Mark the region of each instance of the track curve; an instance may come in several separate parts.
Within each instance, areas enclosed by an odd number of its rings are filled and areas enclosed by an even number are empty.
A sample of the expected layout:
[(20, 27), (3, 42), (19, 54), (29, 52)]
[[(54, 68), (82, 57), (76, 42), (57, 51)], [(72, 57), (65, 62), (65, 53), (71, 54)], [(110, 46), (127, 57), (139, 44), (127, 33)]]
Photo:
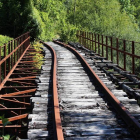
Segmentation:
[[(89, 74), (90, 72), (90, 75), (96, 82), (101, 87), (102, 91), (106, 94), (106, 98), (108, 98), (108, 100), (118, 113), (128, 126), (129, 129), (130, 127), (130, 131), (134, 134), (136, 138), (139, 138), (140, 136), (140, 125), (137, 119), (134, 118), (131, 114), (121, 103), (114, 95), (106, 86), (100, 79), (93, 70), (83, 57), (73, 48), (70, 46), (60, 42), (56, 41), (54, 42), (56, 43), (63, 46), (67, 49), (71, 51), (80, 61), (85, 68), (86, 66), (86, 72), (87, 70)], [(53, 54), (53, 61), (54, 59), (53, 68), (53, 85), (54, 105), (55, 121), (55, 125), (54, 125), (56, 129), (56, 139), (63, 140), (65, 136), (65, 139), (71, 139), (67, 137), (66, 136), (66, 135), (63, 136), (63, 132), (62, 128), (60, 115), (61, 109), (59, 109), (60, 107), (58, 99), (59, 97), (58, 98), (57, 83), (58, 85), (56, 77), (57, 73), (57, 61), (55, 50), (47, 43), (45, 43), (41, 42), (45, 45), (50, 49)], [(65, 129), (64, 127), (63, 129)]]
[(65, 47), (74, 53), (81, 61), (81, 63), (85, 63), (84, 64), (89, 70), (89, 71), (93, 76), (94, 80), (96, 80), (103, 90), (107, 97), (109, 101), (115, 109), (123, 119), (126, 123), (130, 129), (130, 131), (136, 136), (134, 137), (140, 138), (140, 124), (137, 119), (134, 118), (131, 114), (121, 103), (114, 95), (106, 86), (100, 79), (93, 70), (83, 57), (72, 47), (68, 45), (58, 41), (54, 41), (54, 42), (59, 44)]
[(53, 48), (46, 43), (42, 42), (40, 43), (43, 43), (46, 47), (47, 45), (47, 48), (51, 51), (53, 60), (53, 96), (54, 110), (53, 109), (54, 113), (54, 131), (55, 137), (54, 139), (60, 140), (64, 140), (62, 129), (60, 114), (59, 105), (58, 97), (57, 86), (57, 59), (56, 54)]

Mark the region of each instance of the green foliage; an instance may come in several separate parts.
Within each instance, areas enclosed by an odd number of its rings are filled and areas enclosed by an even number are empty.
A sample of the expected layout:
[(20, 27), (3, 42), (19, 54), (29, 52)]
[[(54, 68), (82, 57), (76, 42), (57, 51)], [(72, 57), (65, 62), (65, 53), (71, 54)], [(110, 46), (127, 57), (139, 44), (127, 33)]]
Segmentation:
[(81, 1), (75, 0), (15, 0), (1, 0), (0, 5), (0, 33), (13, 37), (17, 36), (23, 33), (23, 32), (30, 31), (32, 37), (44, 40), (51, 40), (57, 36), (60, 36), (63, 41), (71, 40), (75, 40), (74, 34), (76, 29), (79, 29), (93, 32), (106, 35), (119, 37), (120, 38), (138, 41), (140, 41), (140, 32), (139, 34), (140, 18), (139, 14), (140, 8), (140, 0), (97, 0), (79, 0)]
[[(79, 0), (81, 1), (77, 1), (76, 6), (75, 19), (75, 23), (77, 27), (83, 30), (89, 31), (101, 34), (112, 36), (114, 36), (125, 39), (136, 40), (138, 41), (139, 39), (140, 34), (138, 32), (139, 28), (137, 24), (134, 22), (132, 20), (128, 14), (125, 10), (122, 13), (120, 3), (116, 0), (97, 0), (99, 1), (93, 0), (89, 0), (83, 1), (85, 0)], [(74, 19), (73, 13), (72, 11), (69, 15), (68, 19), (69, 19), (71, 24), (72, 24)], [(72, 7), (74, 6), (73, 4)]]
[(66, 41), (66, 42), (71, 40), (75, 42), (77, 41), (75, 37), (77, 29), (74, 25), (67, 23), (68, 24), (64, 24), (64, 26), (62, 28), (61, 35), (60, 33), (60, 38), (64, 40), (62, 41)]
[(3, 138), (3, 140), (14, 140), (15, 138), (15, 136), (12, 136), (11, 138), (11, 136), (7, 134), (8, 135), (2, 136)]
[[(41, 69), (41, 65), (42, 66), (44, 62), (43, 61), (44, 57), (42, 53), (32, 53), (34, 54), (33, 60), (37, 62), (38, 63), (33, 63), (33, 64), (36, 68)], [(34, 41), (32, 44), (32, 45), (35, 49), (37, 52), (40, 51), (42, 51), (42, 44), (37, 41)]]
[(2, 137), (4, 138), (2, 139), (6, 140), (9, 140), (10, 139), (10, 135), (6, 135)]
[(5, 115), (1, 116), (0, 117), (1, 121), (2, 120), (3, 127), (7, 126), (6, 125), (11, 123), (11, 121), (10, 123), (8, 119), (3, 116)]
[(12, 140), (16, 137), (14, 136), (11, 137), (9, 134), (4, 135), (4, 129), (6, 125), (11, 124), (11, 122), (9, 122), (9, 121), (6, 117), (5, 119), (5, 115), (1, 115), (3, 116), (0, 116), (0, 118), (2, 121), (3, 128), (2, 132), (2, 136), (3, 140)]
[[(52, 40), (57, 34), (58, 36), (61, 34), (61, 30), (64, 34), (63, 27), (63, 23), (69, 23), (67, 20), (67, 10), (64, 4), (64, 0), (30, 0), (10, 0), (4, 1), (6, 0), (1, 0), (0, 7), (0, 22), (1, 20), (0, 24), (0, 33), (3, 34), (10, 36), (15, 37), (23, 33), (23, 32), (30, 31), (33, 38), (36, 38), (44, 40)], [(5, 9), (9, 9), (7, 10), (5, 12)]]
[(134, 15), (134, 11), (135, 7), (136, 6), (132, 5), (130, 0), (119, 0), (119, 1), (121, 5), (121, 9), (122, 11), (126, 11), (126, 13), (133, 15)]
[[(45, 35), (45, 30), (44, 32), (45, 25), (40, 16), (39, 12), (36, 8), (32, 6), (32, 10), (30, 11), (32, 11), (30, 15), (29, 14), (30, 24), (31, 24), (30, 27), (31, 25), (33, 27), (32, 32), (32, 33), (36, 35), (35, 37), (37, 37), (43, 39), (43, 38)], [(28, 25), (29, 26), (29, 23)]]
[(3, 46), (3, 44), (8, 42), (9, 41), (13, 39), (7, 36), (0, 35), (0, 46)]

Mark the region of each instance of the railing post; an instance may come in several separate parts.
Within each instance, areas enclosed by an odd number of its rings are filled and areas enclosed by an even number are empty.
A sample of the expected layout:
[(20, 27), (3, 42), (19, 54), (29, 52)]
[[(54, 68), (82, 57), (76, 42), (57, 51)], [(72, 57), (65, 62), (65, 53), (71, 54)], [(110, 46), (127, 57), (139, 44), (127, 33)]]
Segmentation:
[(92, 50), (92, 33), (90, 31), (90, 50)]
[[(4, 79), (6, 76), (6, 61), (5, 59), (4, 66)], [(4, 44), (4, 59), (6, 56), (6, 44)]]
[(81, 31), (79, 31), (78, 33), (78, 37), (77, 35), (80, 45), (81, 43)]
[(113, 63), (113, 51), (112, 40), (112, 36), (110, 42), (111, 40), (111, 60)]
[(96, 52), (96, 34), (94, 35), (95, 37), (95, 54)]
[(86, 37), (87, 39), (87, 33), (85, 31), (85, 46), (87, 49), (87, 42)]
[[(1, 74), (2, 76), (1, 71), (1, 64), (0, 67), (0, 85), (1, 83), (1, 77), (2, 79)], [(1, 60), (1, 45), (0, 47), (0, 62)]]
[[(16, 51), (14, 54), (14, 65), (16, 62)], [(14, 40), (14, 51), (16, 47), (16, 40)]]
[(91, 50), (91, 44), (90, 35), (90, 31), (89, 33), (89, 50)]
[[(19, 59), (21, 55), (21, 47), (19, 47)], [(19, 38), (19, 46), (21, 43), (21, 38)]]
[(89, 39), (89, 35), (87, 31), (87, 47), (89, 50), (89, 43), (88, 45), (89, 42), (88, 37)]
[[(23, 45), (23, 52), (25, 49), (25, 42)], [(23, 36), (23, 42), (25, 40), (25, 36)]]
[(81, 41), (80, 43), (82, 46), (82, 31), (80, 29), (80, 37)]
[(118, 52), (119, 46), (119, 42), (117, 37), (116, 39), (116, 47), (117, 51), (116, 49), (117, 57), (117, 63), (119, 66), (119, 50)]
[(28, 40), (28, 45), (30, 45), (30, 37)]
[(86, 46), (86, 31), (85, 34), (85, 38), (84, 36), (85, 42), (84, 40), (85, 44), (85, 48)]
[(108, 59), (108, 37), (106, 35), (106, 59)]
[(135, 74), (135, 59), (133, 55), (135, 54), (134, 43), (134, 41), (132, 41), (132, 73)]
[(86, 32), (86, 47), (88, 50), (88, 32)]
[(86, 44), (88, 50), (88, 32), (86, 32)]
[(125, 55), (126, 47), (126, 40), (123, 40), (123, 44), (124, 52), (124, 70), (126, 70), (126, 53)]
[(85, 46), (85, 32), (83, 32), (83, 46)]
[(93, 32), (92, 34), (92, 52), (93, 50)]
[(82, 44), (84, 47), (84, 31), (82, 31)]
[[(11, 57), (9, 57), (8, 62), (8, 71), (10, 72), (11, 67), (10, 63), (11, 61)], [(8, 54), (10, 54), (11, 50), (11, 41), (9, 41), (8, 46)]]
[[(14, 62), (13, 57), (13, 53), (11, 56), (11, 70), (13, 67), (13, 60)], [(13, 50), (13, 40), (11, 40), (11, 53)]]
[(100, 56), (100, 35), (98, 33), (98, 53)]
[(86, 38), (87, 42), (87, 50), (88, 48), (88, 32), (86, 32), (87, 36)]
[[(18, 60), (18, 56), (19, 56), (18, 52), (19, 52), (17, 48), (17, 62)], [(17, 39), (17, 46), (18, 48), (19, 40), (19, 39)]]
[(104, 50), (103, 45), (104, 47), (103, 43), (104, 45), (103, 38), (103, 34), (102, 36), (102, 56), (104, 56)]
[(87, 32), (87, 47), (89, 50), (89, 32)]

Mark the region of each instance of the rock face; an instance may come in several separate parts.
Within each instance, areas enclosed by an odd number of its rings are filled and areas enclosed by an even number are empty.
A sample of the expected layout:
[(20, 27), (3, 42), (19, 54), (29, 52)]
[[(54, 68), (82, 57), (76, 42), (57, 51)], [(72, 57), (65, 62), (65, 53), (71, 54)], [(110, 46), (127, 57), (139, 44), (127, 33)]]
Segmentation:
[(31, 97), (31, 101), (33, 106), (32, 114), (29, 114), (28, 118), (29, 122), (28, 127), (28, 139), (31, 140), (44, 140), (53, 139), (53, 130), (52, 126), (54, 126), (50, 123), (52, 123), (52, 102), (52, 81), (51, 72), (52, 62), (51, 58), (52, 58), (50, 51), (45, 47), (44, 46), (45, 58), (44, 64), (42, 67), (41, 73), (38, 77), (37, 82), (38, 87), (34, 97)]

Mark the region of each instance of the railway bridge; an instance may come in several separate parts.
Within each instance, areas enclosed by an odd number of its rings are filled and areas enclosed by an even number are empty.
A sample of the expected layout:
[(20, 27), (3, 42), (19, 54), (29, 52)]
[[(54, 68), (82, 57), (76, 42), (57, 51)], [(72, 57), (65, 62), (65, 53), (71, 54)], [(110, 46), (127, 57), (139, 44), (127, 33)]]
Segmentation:
[(0, 47), (0, 134), (4, 136), (7, 134), (15, 139), (42, 140), (129, 140), (140, 139), (140, 110), (139, 106), (140, 92), (140, 87), (139, 70), (137, 64), (139, 63), (140, 57), (136, 52), (136, 48), (139, 44), (138, 42), (123, 40), (116, 38), (80, 31), (78, 31), (77, 36), (79, 43), (70, 42), (66, 44), (57, 40), (50, 42), (39, 41), (42, 45), (41, 49), (34, 48), (30, 41), (30, 33), (28, 32)]

